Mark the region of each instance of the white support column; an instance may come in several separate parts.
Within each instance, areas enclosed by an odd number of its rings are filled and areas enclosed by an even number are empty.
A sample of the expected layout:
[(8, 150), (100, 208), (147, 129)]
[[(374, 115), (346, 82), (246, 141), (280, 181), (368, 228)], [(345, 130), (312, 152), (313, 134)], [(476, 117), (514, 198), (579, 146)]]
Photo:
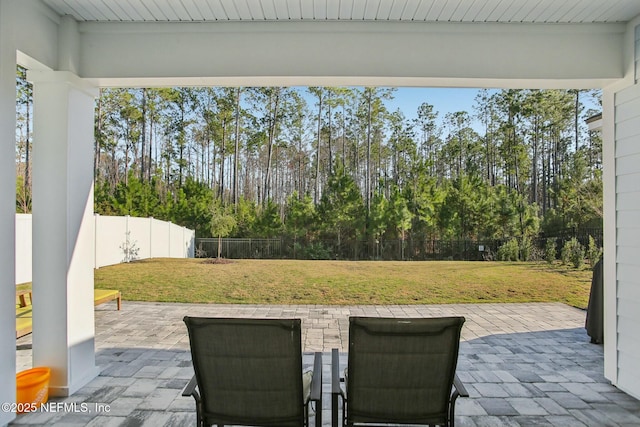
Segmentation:
[(68, 71), (29, 72), (28, 77), (34, 88), (33, 225), (33, 366), (49, 366), (52, 370), (49, 394), (63, 396), (72, 394), (96, 376), (99, 372), (95, 365), (94, 290), (93, 264), (94, 258), (93, 183), (94, 99), (97, 95), (97, 89)]
[(615, 91), (608, 87), (602, 94), (603, 119), (602, 136), (603, 176), (604, 240), (604, 288), (603, 293), (604, 303), (604, 374), (615, 386), (618, 382), (617, 343), (618, 334), (617, 323), (618, 312), (617, 297), (617, 281), (616, 266), (617, 250), (616, 205), (615, 133)]
[[(16, 387), (15, 382), (16, 367), (15, 334), (15, 206), (16, 195), (15, 191), (16, 179), (15, 167), (16, 89), (16, 54), (8, 42), (5, 32), (0, 30), (0, 273), (0, 332), (0, 402), (15, 402)], [(0, 411), (0, 426), (4, 426), (15, 418), (15, 413), (7, 411)], [(0, 22), (3, 26), (7, 20), (4, 5), (0, 1)]]

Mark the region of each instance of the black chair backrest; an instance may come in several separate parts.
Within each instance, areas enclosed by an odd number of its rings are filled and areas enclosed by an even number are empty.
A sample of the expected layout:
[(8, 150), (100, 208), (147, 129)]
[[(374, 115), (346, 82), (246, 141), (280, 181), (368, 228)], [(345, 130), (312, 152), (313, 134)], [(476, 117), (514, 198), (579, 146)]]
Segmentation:
[(188, 329), (193, 363), (198, 386), (202, 400), (203, 417), (206, 423), (270, 426), (302, 426), (304, 422), (304, 410), (302, 384), (301, 319), (236, 319), (184, 317)]
[(389, 318), (350, 317), (347, 387), (347, 421), (352, 422), (376, 422), (428, 424), (438, 424), (447, 419), (448, 404), (451, 393), (457, 362), (461, 329), (464, 322), (464, 317), (431, 318), (415, 318), (409, 319)]

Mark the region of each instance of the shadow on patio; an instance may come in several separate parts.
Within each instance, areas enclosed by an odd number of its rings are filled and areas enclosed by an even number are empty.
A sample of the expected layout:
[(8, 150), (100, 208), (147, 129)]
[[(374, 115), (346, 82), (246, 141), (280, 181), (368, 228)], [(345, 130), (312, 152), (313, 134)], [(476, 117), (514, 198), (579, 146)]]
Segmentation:
[[(231, 317), (299, 317), (303, 319), (304, 365), (311, 366), (313, 351), (324, 351), (324, 394), (323, 425), (330, 424), (330, 349), (337, 346), (341, 351), (341, 362), (346, 365), (347, 321), (349, 315), (408, 317), (462, 315), (466, 317), (457, 371), (471, 394), (471, 398), (458, 400), (456, 426), (640, 426), (640, 402), (611, 386), (604, 377), (602, 347), (590, 343), (584, 328), (584, 312), (561, 304), (478, 304), (415, 306), (361, 306), (355, 307), (164, 304), (126, 302), (121, 313), (108, 308), (96, 310), (96, 362), (101, 368), (101, 375), (70, 398), (53, 400), (69, 404), (56, 413), (35, 413), (19, 416), (12, 425), (66, 425), (111, 426), (168, 425), (179, 426), (195, 424), (195, 409), (193, 399), (179, 396), (192, 373), (187, 333), (181, 318), (185, 315)], [(18, 340), (18, 370), (30, 367), (30, 336)], [(73, 403), (87, 407), (86, 412), (74, 411)]]

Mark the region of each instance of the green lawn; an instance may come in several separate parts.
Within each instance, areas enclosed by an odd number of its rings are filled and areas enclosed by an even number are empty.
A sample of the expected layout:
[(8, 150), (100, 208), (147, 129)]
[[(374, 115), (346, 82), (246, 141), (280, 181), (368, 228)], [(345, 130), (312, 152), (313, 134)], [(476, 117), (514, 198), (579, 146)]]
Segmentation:
[(587, 306), (592, 272), (587, 268), (579, 270), (557, 264), (551, 265), (541, 263), (471, 262), (444, 261), (440, 262), (339, 261), (263, 260), (232, 260), (225, 264), (206, 263), (204, 259), (151, 259), (101, 268), (95, 271), (95, 288), (120, 290), (125, 300), (169, 302), (212, 303), (309, 304), (357, 305), (362, 304), (432, 304), (494, 302), (560, 302), (581, 308)]

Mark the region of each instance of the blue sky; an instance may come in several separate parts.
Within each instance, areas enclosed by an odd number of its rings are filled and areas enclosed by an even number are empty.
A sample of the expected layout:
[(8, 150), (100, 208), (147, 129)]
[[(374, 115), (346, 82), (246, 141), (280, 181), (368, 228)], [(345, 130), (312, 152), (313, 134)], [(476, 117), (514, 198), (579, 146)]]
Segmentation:
[[(407, 119), (413, 119), (417, 117), (417, 112), (418, 108), (422, 103), (426, 102), (434, 106), (434, 111), (438, 113), (437, 122), (441, 127), (444, 118), (446, 114), (460, 111), (467, 111), (472, 119), (472, 126), (478, 133), (483, 133), (482, 125), (475, 118), (475, 112), (473, 108), (475, 102), (475, 98), (482, 89), (476, 88), (422, 88), (400, 87), (393, 92), (394, 99), (384, 101), (387, 106), (388, 110), (392, 112), (400, 109)], [(587, 109), (590, 108), (597, 110), (602, 109), (590, 97), (584, 96), (580, 99)], [(309, 96), (307, 100), (310, 106), (315, 106), (315, 98)], [(302, 93), (306, 95), (306, 88), (300, 87)], [(498, 89), (489, 89), (492, 94), (500, 90)]]
[(407, 117), (416, 117), (416, 112), (418, 108), (422, 103), (426, 102), (434, 106), (434, 110), (438, 111), (442, 117), (448, 112), (465, 111), (471, 113), (475, 98), (480, 89), (456, 88), (408, 88), (397, 88), (394, 93), (394, 99), (386, 102), (391, 111), (395, 111), (396, 108), (400, 108)]
[[(389, 111), (392, 112), (400, 109), (407, 119), (413, 119), (417, 117), (417, 112), (418, 108), (422, 103), (426, 102), (434, 106), (434, 111), (438, 112), (437, 122), (441, 125), (445, 115), (450, 112), (466, 111), (473, 117), (474, 113), (473, 108), (475, 97), (481, 89), (475, 88), (422, 88), (400, 87), (393, 92), (394, 99), (384, 101)], [(316, 102), (315, 98), (308, 95), (305, 87), (297, 87), (308, 101), (309, 105), (312, 109)], [(479, 126), (475, 122), (474, 127)]]
[[(434, 106), (434, 111), (439, 112), (437, 120), (440, 126), (446, 114), (461, 111), (465, 111), (469, 113), (472, 119), (472, 127), (480, 133), (484, 132), (480, 123), (475, 118), (475, 112), (473, 109), (475, 102), (475, 98), (481, 89), (475, 88), (403, 88), (397, 88), (394, 94), (394, 99), (386, 102), (387, 106), (390, 111), (394, 111), (399, 108), (409, 120), (417, 117), (417, 109), (424, 101)], [(582, 95), (581, 100), (586, 109), (602, 110), (601, 108), (590, 96)], [(498, 89), (490, 89), (491, 94), (500, 90)]]
[(412, 119), (417, 117), (417, 109), (422, 103), (426, 102), (434, 106), (434, 111), (438, 112), (438, 122), (441, 123), (447, 113), (462, 111), (467, 111), (472, 117), (474, 114), (473, 106), (475, 102), (475, 98), (480, 90), (476, 88), (404, 88), (397, 88), (394, 93), (394, 99), (386, 102), (387, 106), (390, 111), (394, 111), (399, 108), (407, 118)]

